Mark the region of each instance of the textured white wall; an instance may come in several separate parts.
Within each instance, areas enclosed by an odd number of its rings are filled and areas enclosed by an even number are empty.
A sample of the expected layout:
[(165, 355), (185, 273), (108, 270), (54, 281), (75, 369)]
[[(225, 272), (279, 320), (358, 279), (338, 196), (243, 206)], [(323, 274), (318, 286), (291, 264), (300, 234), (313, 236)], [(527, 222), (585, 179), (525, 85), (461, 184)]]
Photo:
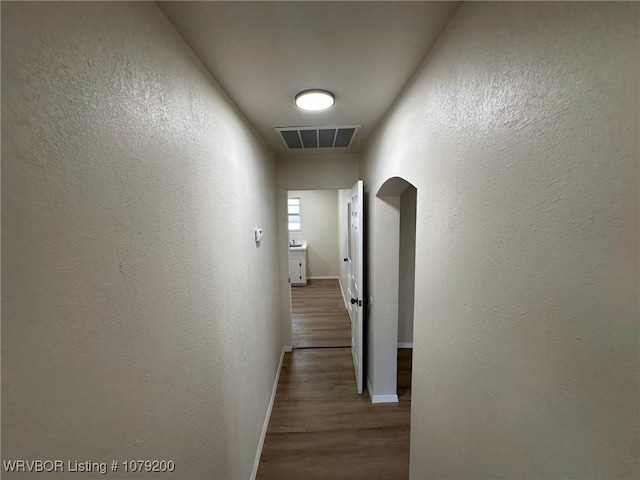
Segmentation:
[(338, 190), (293, 190), (288, 193), (289, 197), (299, 197), (301, 205), (300, 209), (302, 222), (301, 232), (290, 232), (289, 236), (291, 240), (304, 240), (308, 241), (307, 256), (307, 277), (338, 277), (340, 273), (338, 259), (339, 255), (338, 230)]
[[(177, 471), (164, 479), (249, 478), (281, 350), (277, 244), (275, 163), (270, 152), (256, 137), (154, 3), (142, 2), (14, 3), (2, 4), (2, 459), (57, 459), (105, 461), (112, 459), (174, 459)], [(253, 240), (253, 228), (263, 226), (266, 238), (258, 247)], [(121, 472), (109, 477), (141, 478)], [(14, 478), (40, 478), (43, 474), (19, 475)]]
[(320, 154), (316, 155), (291, 155), (278, 156), (277, 169), (277, 178), (278, 186), (292, 190), (331, 189), (351, 188), (359, 179), (359, 156), (355, 154), (327, 155)]
[(402, 191), (375, 198), (375, 208), (366, 207), (365, 230), (368, 240), (365, 244), (367, 287), (368, 302), (366, 328), (367, 381), (369, 393), (372, 397), (397, 395), (397, 347), (399, 294), (400, 196)]
[[(370, 246), (381, 243), (375, 193), (387, 178), (400, 175), (418, 188), (411, 448), (411, 478), (636, 478), (638, 474), (638, 361), (639, 347), (638, 256), (639, 4), (635, 3), (469, 3), (463, 5), (362, 155), (363, 176), (369, 191)], [(379, 266), (385, 259), (370, 252), (368, 259), (373, 312), (385, 272)], [(384, 332), (384, 322), (373, 313), (371, 320), (372, 333)]]

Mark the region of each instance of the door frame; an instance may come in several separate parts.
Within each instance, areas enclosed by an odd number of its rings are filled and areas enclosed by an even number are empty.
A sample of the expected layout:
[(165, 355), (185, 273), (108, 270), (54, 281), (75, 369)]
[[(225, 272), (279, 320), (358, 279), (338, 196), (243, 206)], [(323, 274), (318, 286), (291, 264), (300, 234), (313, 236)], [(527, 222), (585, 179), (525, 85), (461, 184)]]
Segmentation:
[(348, 311), (351, 322), (351, 347), (358, 394), (362, 394), (364, 389), (364, 379), (365, 375), (364, 368), (364, 321), (367, 298), (365, 289), (364, 268), (364, 237), (365, 233), (364, 218), (364, 194), (363, 181), (358, 179), (347, 198), (347, 230), (348, 245), (347, 252), (348, 274), (348, 283), (347, 287), (349, 299)]
[[(291, 288), (289, 268), (289, 240), (287, 199), (290, 191), (320, 190), (333, 190), (338, 192), (338, 201), (342, 201), (341, 191), (347, 196), (352, 186), (346, 187), (342, 183), (337, 186), (329, 186), (325, 185), (316, 187), (312, 185), (283, 187), (279, 185), (276, 192), (276, 203), (278, 232), (279, 277), (281, 289), (280, 298), (282, 344), (285, 351), (289, 352), (293, 349), (292, 326), (292, 307)], [(340, 268), (339, 282), (341, 292), (345, 306), (345, 310), (349, 310), (346, 296), (345, 279), (342, 275), (343, 255), (344, 251), (339, 248), (340, 256), (339, 260)]]
[[(373, 403), (398, 403), (397, 390), (397, 370), (399, 283), (400, 217), (401, 196), (408, 186), (416, 187), (402, 177), (389, 177), (379, 188), (371, 200), (370, 221), (368, 226), (369, 246), (367, 257), (376, 261), (370, 261), (369, 285), (369, 295), (373, 296), (369, 311), (368, 324), (371, 330), (368, 335), (367, 380), (368, 389)], [(384, 275), (376, 274), (384, 271)]]
[[(352, 186), (347, 187), (342, 183), (335, 186), (324, 185), (316, 187), (307, 185), (301, 186), (278, 186), (276, 194), (278, 225), (278, 254), (280, 258), (279, 265), (279, 274), (281, 289), (280, 301), (281, 313), (281, 327), (283, 350), (289, 352), (293, 350), (292, 327), (292, 311), (291, 288), (289, 272), (289, 249), (288, 245), (289, 239), (287, 200), (289, 191), (302, 190), (351, 190)], [(365, 385), (366, 375), (364, 368), (366, 358), (362, 358), (363, 369), (362, 382)], [(346, 308), (347, 301), (341, 279), (341, 289)], [(363, 332), (363, 345), (362, 352), (367, 351)], [(366, 298), (363, 294), (363, 312)], [(363, 267), (366, 259), (363, 255), (362, 262)], [(364, 192), (362, 192), (363, 204), (364, 211)], [(363, 289), (366, 279), (362, 278)], [(357, 182), (361, 180), (350, 180)]]

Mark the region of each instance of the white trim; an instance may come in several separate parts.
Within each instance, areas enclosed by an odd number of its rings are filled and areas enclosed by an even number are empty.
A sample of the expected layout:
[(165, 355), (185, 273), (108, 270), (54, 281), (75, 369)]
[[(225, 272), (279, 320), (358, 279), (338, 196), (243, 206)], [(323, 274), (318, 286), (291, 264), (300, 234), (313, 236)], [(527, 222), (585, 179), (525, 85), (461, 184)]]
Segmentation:
[(373, 404), (384, 403), (398, 403), (399, 401), (397, 394), (389, 395), (373, 395), (373, 391), (370, 384), (370, 380), (367, 376), (367, 388), (370, 397)]
[(407, 348), (412, 349), (413, 347), (413, 342), (398, 342), (397, 347), (398, 348)]
[(399, 401), (397, 394), (392, 394), (394, 395), (374, 395), (372, 398), (372, 402), (373, 404), (384, 403), (398, 403)]
[(349, 306), (345, 295), (345, 291), (341, 282), (341, 279), (339, 278), (338, 277), (340, 289), (343, 300), (345, 305), (345, 309), (346, 309), (348, 313), (349, 310)]
[(276, 395), (279, 380), (284, 358), (285, 352), (292, 352), (292, 346), (284, 346), (282, 349), (281, 355), (274, 382), (272, 393), (265, 417), (262, 430), (260, 436), (256, 454), (254, 461), (254, 465), (250, 480), (255, 480), (257, 473), (266, 435)]
[(283, 349), (284, 352), (292, 352), (292, 346), (284, 346)]
[(307, 279), (312, 279), (310, 280), (319, 279), (317, 280), (324, 279), (338, 279), (339, 281), (339, 277), (337, 276), (310, 276), (312, 277), (307, 277)]

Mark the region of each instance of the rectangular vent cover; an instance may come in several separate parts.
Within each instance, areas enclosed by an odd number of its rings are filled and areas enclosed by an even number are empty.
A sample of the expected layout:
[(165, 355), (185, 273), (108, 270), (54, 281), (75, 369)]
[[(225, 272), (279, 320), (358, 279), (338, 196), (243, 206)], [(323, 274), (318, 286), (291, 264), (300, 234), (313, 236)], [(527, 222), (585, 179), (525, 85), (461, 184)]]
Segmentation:
[(343, 125), (339, 126), (293, 127), (280, 127), (274, 128), (287, 148), (288, 149), (330, 148), (345, 148), (350, 147), (361, 125)]

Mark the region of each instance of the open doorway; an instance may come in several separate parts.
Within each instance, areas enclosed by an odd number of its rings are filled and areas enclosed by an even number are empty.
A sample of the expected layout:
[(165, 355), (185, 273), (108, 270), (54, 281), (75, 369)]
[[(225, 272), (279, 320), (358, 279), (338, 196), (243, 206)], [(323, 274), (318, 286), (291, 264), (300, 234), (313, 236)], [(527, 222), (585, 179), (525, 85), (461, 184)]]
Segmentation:
[(342, 223), (342, 191), (334, 189), (328, 190), (291, 190), (287, 192), (287, 210), (289, 253), (289, 275), (291, 282), (291, 335), (293, 348), (351, 347), (351, 324), (347, 311), (342, 286), (345, 229)]
[(397, 394), (400, 401), (406, 398), (411, 399), (412, 358), (413, 346), (414, 304), (415, 286), (415, 261), (417, 189), (412, 185), (408, 185), (400, 197), (399, 260), (398, 293), (398, 338), (397, 371)]
[(372, 399), (373, 403), (410, 401), (411, 391), (415, 277), (415, 261), (417, 190), (412, 184), (400, 177), (391, 177), (382, 184), (376, 194), (374, 210), (376, 228), (374, 249), (377, 256), (377, 265), (386, 274), (378, 278), (372, 317), (373, 333), (369, 341), (375, 345), (375, 353), (369, 355), (370, 360), (369, 379), (373, 392)]

